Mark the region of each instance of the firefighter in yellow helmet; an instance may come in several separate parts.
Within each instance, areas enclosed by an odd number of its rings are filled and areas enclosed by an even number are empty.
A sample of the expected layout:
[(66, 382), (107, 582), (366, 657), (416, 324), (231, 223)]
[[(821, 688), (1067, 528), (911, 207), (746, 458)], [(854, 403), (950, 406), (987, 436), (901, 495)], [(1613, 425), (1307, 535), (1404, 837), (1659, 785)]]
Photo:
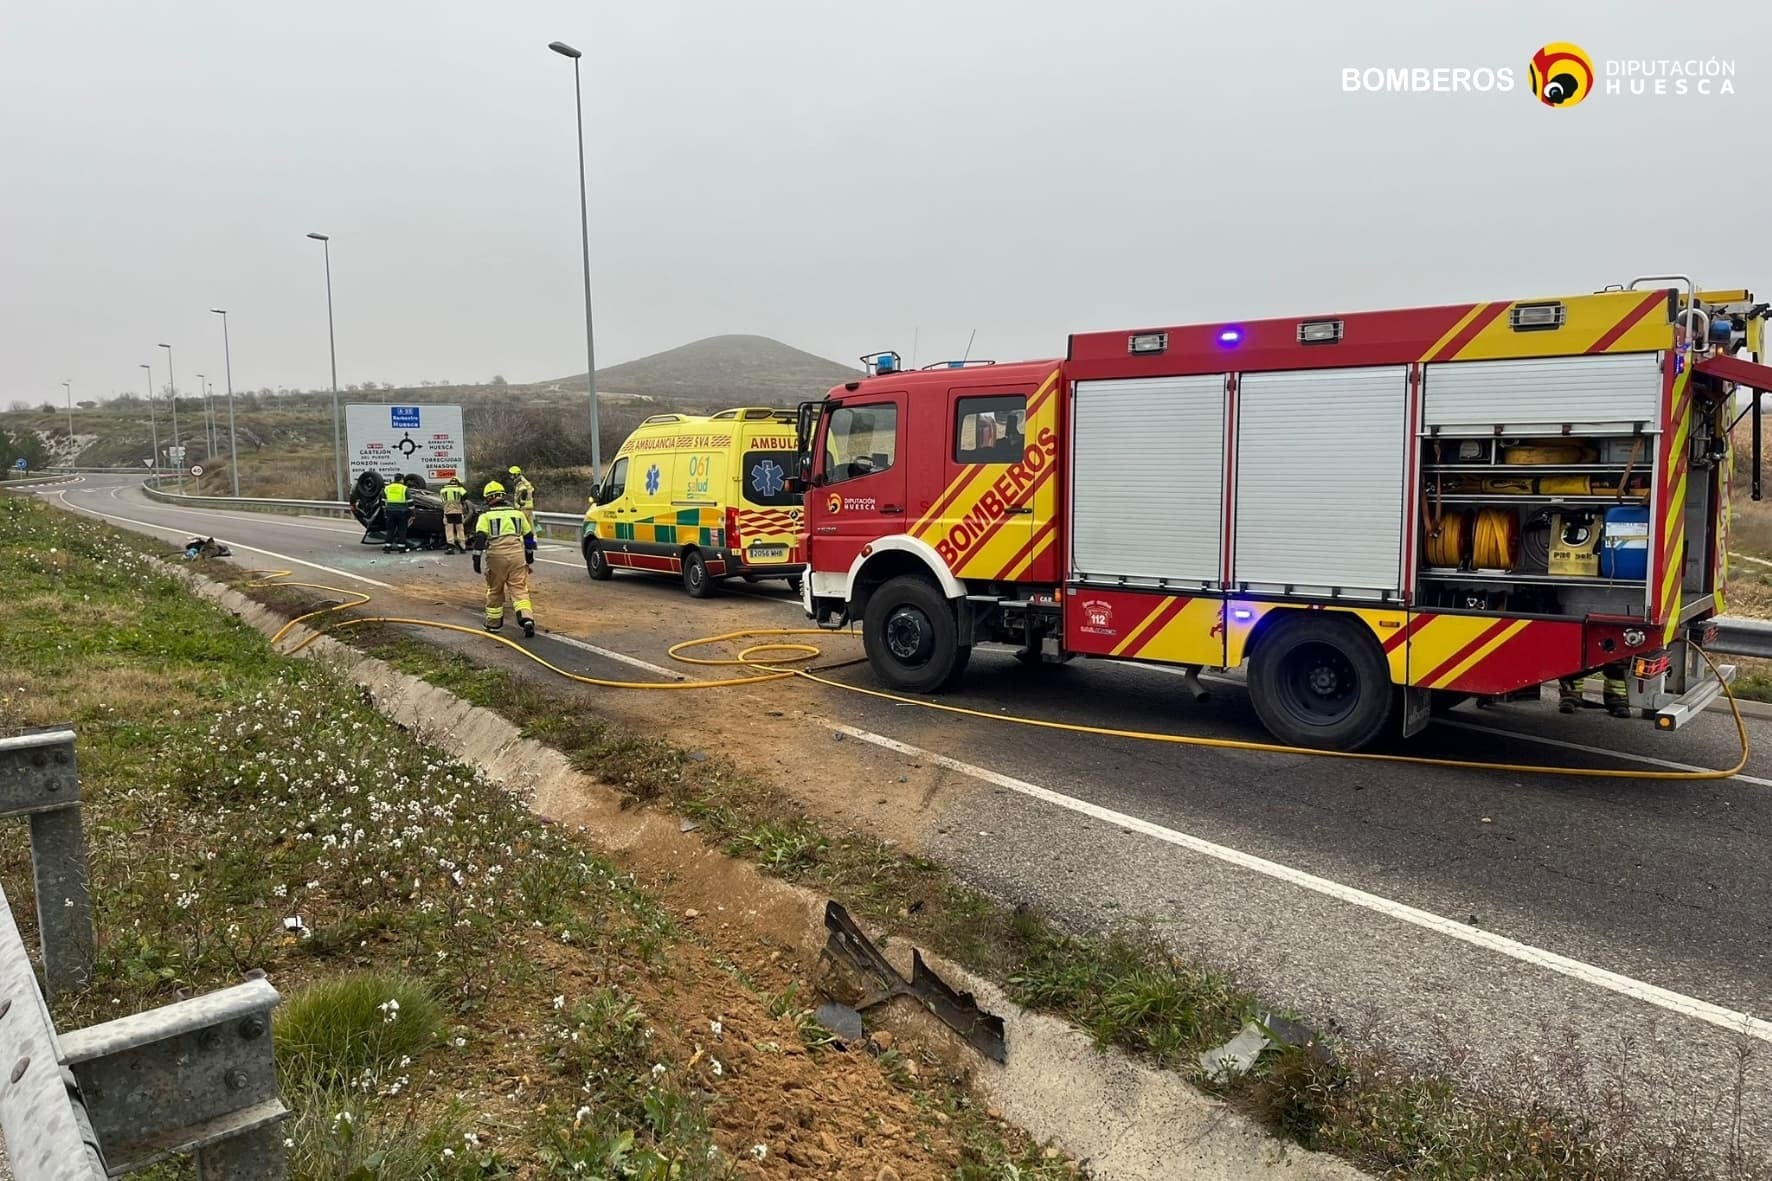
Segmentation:
[(454, 476), (439, 490), (442, 503), (446, 545), (445, 554), (466, 552), (465, 513), (467, 491), (459, 476)]
[(488, 507), (478, 517), (470, 543), (474, 572), (484, 574), (487, 585), (485, 628), (489, 631), (501, 630), (504, 620), (504, 603), (507, 590), (518, 620), (526, 637), (533, 637), (535, 629), (529, 592), (529, 568), (533, 565), (535, 548), (534, 535), (523, 514), (506, 503), (506, 490), (500, 482), (490, 481), (482, 491)]
[(523, 475), (520, 466), (511, 465), (508, 470), (508, 475), (512, 478), (511, 499), (515, 508), (521, 512), (532, 532), (535, 507), (535, 486)]

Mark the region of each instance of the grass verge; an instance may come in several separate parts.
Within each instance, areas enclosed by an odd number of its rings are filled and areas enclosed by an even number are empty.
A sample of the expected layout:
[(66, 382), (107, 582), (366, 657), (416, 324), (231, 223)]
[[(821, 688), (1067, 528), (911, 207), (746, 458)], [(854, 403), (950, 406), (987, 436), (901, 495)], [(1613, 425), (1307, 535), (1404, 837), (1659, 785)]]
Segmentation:
[[(1123, 1047), (1184, 1075), (1307, 1148), (1333, 1152), (1380, 1176), (1423, 1178), (1513, 1177), (1625, 1181), (1650, 1178), (1678, 1181), (1713, 1176), (1696, 1136), (1646, 1138), (1641, 1132), (1643, 1108), (1623, 1084), (1605, 1088), (1578, 1112), (1525, 1083), (1506, 1092), (1476, 1093), (1444, 1075), (1414, 1069), (1375, 1041), (1337, 1045), (1332, 1063), (1303, 1046), (1266, 1054), (1255, 1070), (1228, 1082), (1210, 1078), (1198, 1059), (1267, 1007), (1224, 973), (1175, 958), (1154, 936), (1134, 928), (1100, 938), (1066, 934), (1025, 908), (1009, 908), (957, 882), (939, 866), (858, 834), (826, 832), (787, 796), (724, 760), (611, 729), (569, 690), (488, 667), (408, 636), (387, 633), (355, 640), (394, 665), (498, 712), (641, 804), (667, 806), (697, 821), (706, 838), (784, 878), (836, 896), (858, 914), (1004, 982), (1018, 1004), (1071, 1018), (1104, 1045)], [(1728, 1176), (1743, 1181), (1768, 1175), (1739, 1159)]]
[[(157, 547), (27, 499), (0, 497), (0, 567), (8, 572), (0, 619), (0, 735), (64, 723), (76, 729), (100, 955), (91, 987), (57, 1002), (57, 1027), (69, 1029), (235, 982), (247, 969), (264, 968), (287, 998), (273, 1019), (293, 1177), (376, 1180), (586, 1176), (686, 1181), (747, 1176), (810, 1177), (889, 1163), (903, 1179), (953, 1177), (992, 1181), (1065, 1175), (1022, 1135), (987, 1118), (949, 1078), (905, 1078), (876, 1056), (808, 1046), (803, 1012), (746, 983), (745, 965), (724, 965), (627, 876), (573, 834), (541, 822), (502, 788), (379, 716), (336, 668), (274, 654), (260, 634), (190, 594), (156, 561)], [(28, 846), (16, 828), (0, 841), (0, 865), (15, 916), (32, 926)], [(829, 1110), (791, 1110), (793, 1093), (829, 1095)]]

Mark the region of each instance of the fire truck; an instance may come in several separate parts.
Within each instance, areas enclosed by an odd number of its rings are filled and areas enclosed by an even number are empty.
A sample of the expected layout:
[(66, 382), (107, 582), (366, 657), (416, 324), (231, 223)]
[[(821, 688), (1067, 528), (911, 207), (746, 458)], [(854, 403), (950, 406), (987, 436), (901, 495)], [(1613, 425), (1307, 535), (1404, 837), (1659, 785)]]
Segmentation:
[[(1627, 674), (1631, 714), (1673, 731), (1710, 703), (1723, 687), (1698, 651), (1723, 604), (1735, 391), (1772, 389), (1772, 369), (1760, 364), (1766, 306), (1744, 291), (1702, 291), (1684, 276), (1653, 276), (1585, 295), (1072, 334), (1063, 358), (1016, 363), (962, 362), (906, 371), (892, 352), (867, 356), (865, 374), (800, 407), (798, 431), (805, 611), (830, 629), (858, 623), (873, 674), (897, 692), (932, 693), (956, 685), (976, 644), (1010, 643), (1023, 661), (1060, 662), (1079, 657), (1246, 671), (1247, 687), (1263, 725), (1283, 744), (1354, 750), (1397, 728), (1412, 736), (1440, 709), (1472, 696), (1501, 697), (1600, 669)], [(1754, 496), (1758, 498), (1760, 398), (1752, 396)]]

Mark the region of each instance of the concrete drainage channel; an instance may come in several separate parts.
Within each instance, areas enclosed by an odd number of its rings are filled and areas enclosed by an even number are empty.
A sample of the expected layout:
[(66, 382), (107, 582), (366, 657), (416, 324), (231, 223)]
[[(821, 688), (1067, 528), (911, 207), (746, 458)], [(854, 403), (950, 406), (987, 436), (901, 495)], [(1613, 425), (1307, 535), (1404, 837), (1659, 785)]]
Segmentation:
[[(912, 1006), (895, 1005), (894, 1025), (943, 1053), (966, 1054), (982, 1097), (1037, 1140), (1055, 1142), (1097, 1177), (1138, 1181), (1235, 1181), (1279, 1169), (1302, 1181), (1353, 1181), (1366, 1175), (1338, 1159), (1284, 1144), (1226, 1105), (1202, 1094), (1173, 1072), (1154, 1069), (1116, 1050), (1098, 1050), (1090, 1038), (1063, 1020), (1021, 1010), (994, 983), (938, 958), (928, 957), (927, 964), (956, 990), (973, 993), (980, 1007), (1004, 1019), (1007, 1063), (998, 1064), (964, 1049), (941, 1025)], [(302, 651), (342, 666), (383, 714), (519, 795), (539, 816), (583, 829), (602, 847), (658, 870), (682, 874), (692, 867), (710, 908), (732, 906), (734, 898), (770, 921), (802, 963), (814, 963), (827, 938), (825, 897), (765, 875), (680, 830), (677, 820), (650, 809), (624, 808), (621, 794), (573, 768), (566, 755), (528, 738), (504, 718), (323, 635)], [(200, 596), (221, 606), (267, 636), (285, 626), (286, 618), (238, 591), (185, 569), (170, 567)], [(912, 976), (911, 947), (893, 939), (886, 956), (903, 976)]]

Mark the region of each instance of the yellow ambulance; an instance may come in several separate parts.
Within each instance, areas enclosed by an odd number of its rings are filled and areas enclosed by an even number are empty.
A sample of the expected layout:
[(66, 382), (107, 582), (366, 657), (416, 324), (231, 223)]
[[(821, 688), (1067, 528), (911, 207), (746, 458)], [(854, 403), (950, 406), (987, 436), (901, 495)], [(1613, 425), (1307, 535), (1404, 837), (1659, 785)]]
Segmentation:
[(623, 444), (592, 497), (583, 522), (582, 549), (590, 578), (602, 582), (621, 569), (678, 574), (690, 596), (705, 598), (722, 578), (785, 578), (797, 594), (804, 566), (799, 547), (801, 494), (787, 490), (796, 460), (795, 412), (765, 407), (743, 407), (704, 416), (665, 414), (647, 418)]

